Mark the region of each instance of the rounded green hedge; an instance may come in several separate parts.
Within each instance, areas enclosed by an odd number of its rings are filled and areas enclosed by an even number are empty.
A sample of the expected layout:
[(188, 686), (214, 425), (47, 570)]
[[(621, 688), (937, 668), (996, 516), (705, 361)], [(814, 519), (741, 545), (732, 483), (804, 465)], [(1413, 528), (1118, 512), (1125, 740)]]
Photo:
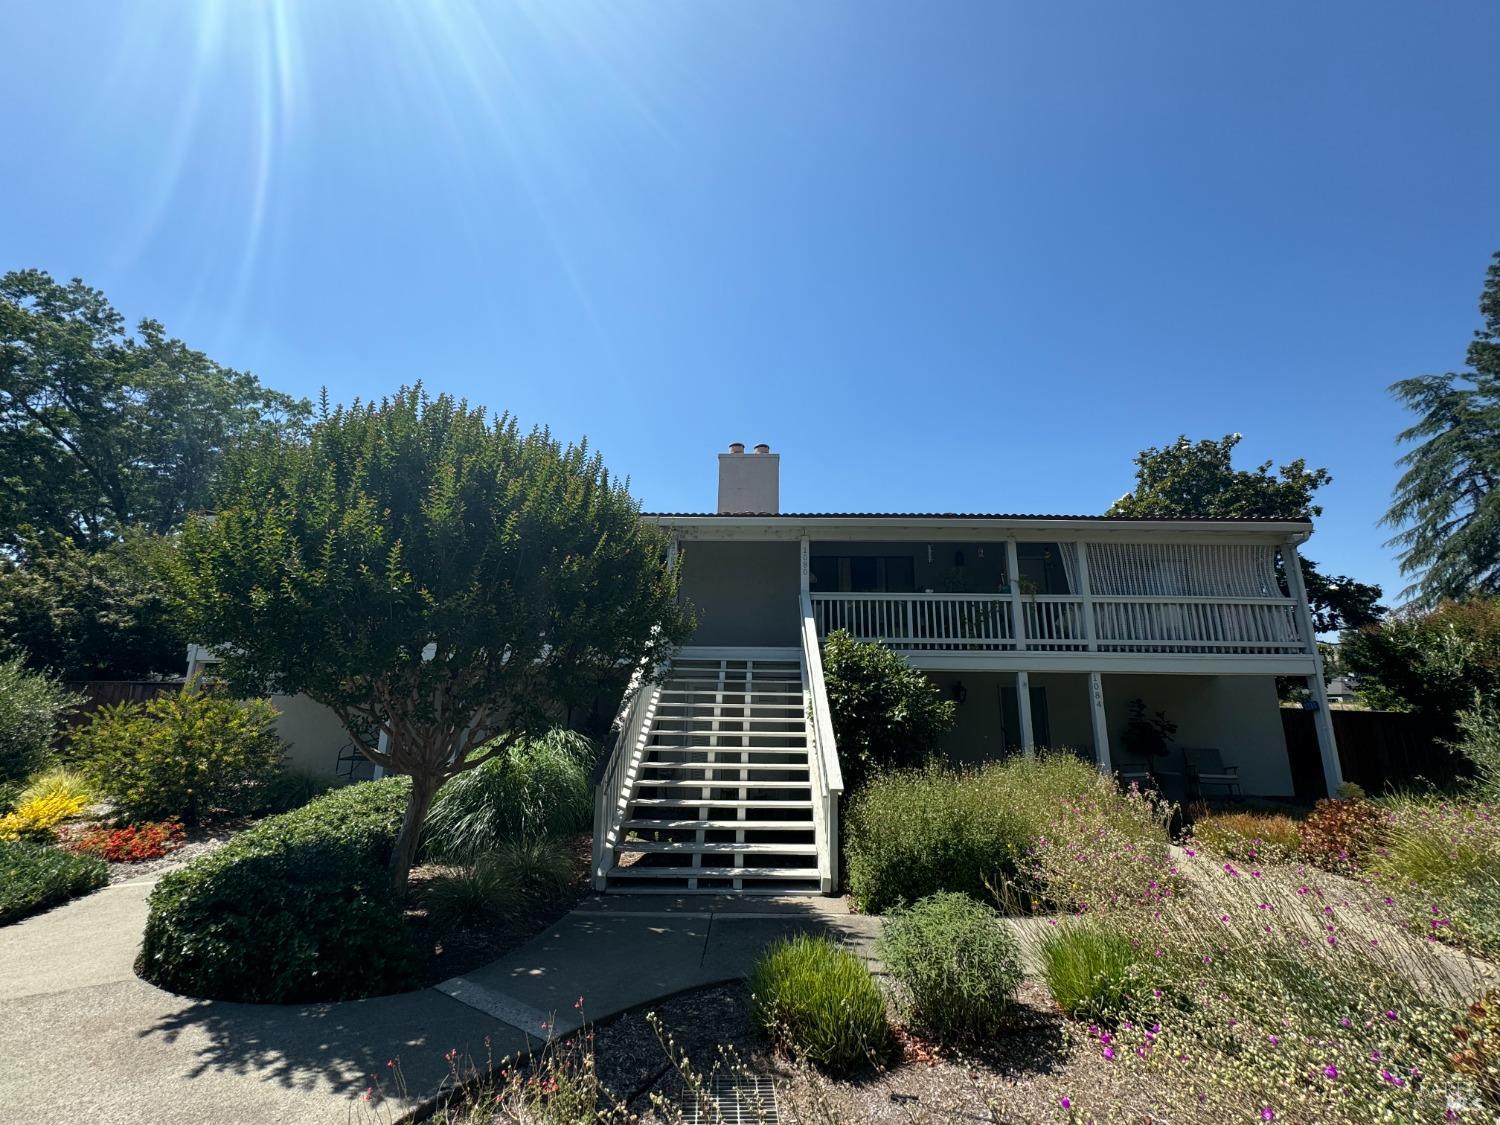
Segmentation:
[(53, 846), (21, 841), (0, 841), (0, 924), (8, 923), (49, 908), (105, 885), (108, 881), (108, 866), (103, 860), (93, 856), (77, 855)]
[(413, 983), (414, 950), (389, 882), (387, 863), (407, 802), (409, 779), (395, 778), (350, 786), (327, 794), (294, 811), (266, 819), (221, 848), (162, 878), (152, 893), (138, 972), (148, 982), (172, 991), (200, 998), (279, 1003), (356, 998), (402, 990)]
[(870, 1065), (889, 1053), (891, 1042), (883, 995), (860, 958), (827, 938), (799, 935), (775, 940), (759, 956), (749, 978), (752, 1012), (756, 1024), (777, 1044), (818, 1067), (834, 1073), (848, 1073)]
[(1023, 977), (1019, 942), (1001, 914), (961, 893), (942, 892), (923, 899), (910, 908), (894, 913), (887, 918), (879, 949), (888, 973), (902, 985), (901, 1005), (909, 1019), (946, 1039), (969, 1039), (995, 1031), (1009, 1009)]

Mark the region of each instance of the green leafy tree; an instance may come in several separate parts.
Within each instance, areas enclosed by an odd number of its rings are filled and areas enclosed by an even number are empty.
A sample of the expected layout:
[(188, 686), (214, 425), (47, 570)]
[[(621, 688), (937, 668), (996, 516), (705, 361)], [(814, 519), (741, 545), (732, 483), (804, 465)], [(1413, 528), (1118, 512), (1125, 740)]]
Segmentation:
[(677, 572), (666, 565), (666, 533), (644, 522), (627, 490), (584, 445), (561, 445), (545, 429), (523, 433), (508, 414), (495, 419), (448, 396), (430, 398), (417, 386), (380, 401), (335, 410), (314, 423), (305, 443), (274, 436), (228, 458), (212, 518), (194, 519), (183, 532), (181, 589), (195, 635), (224, 658), (223, 670), (244, 692), (301, 692), (335, 711), (364, 755), (391, 772), (412, 776), (411, 797), (391, 862), (393, 884), (403, 891), (421, 826), (441, 782), (494, 757), (637, 662), (657, 663), (686, 635), (690, 622), (677, 600)]
[[(1294, 460), (1273, 473), (1270, 460), (1248, 471), (1233, 467), (1233, 452), (1243, 435), (1231, 433), (1220, 440), (1205, 439), (1193, 443), (1185, 435), (1169, 446), (1144, 449), (1136, 458), (1136, 487), (1113, 504), (1107, 514), (1141, 518), (1312, 519), (1323, 512), (1314, 501), (1314, 493), (1333, 479), (1325, 468), (1308, 469), (1305, 459)], [(1303, 557), (1302, 572), (1318, 633), (1362, 627), (1379, 620), (1386, 610), (1379, 603), (1381, 587), (1358, 582), (1348, 577), (1323, 575), (1313, 562)]]
[(31, 668), (48, 670), (65, 680), (132, 679), (183, 671), (187, 639), (165, 574), (173, 546), (165, 539), (129, 531), (93, 553), (60, 536), (23, 540), (12, 557), (0, 557), (0, 638), (22, 652)]
[(1488, 270), (1479, 306), (1485, 327), (1477, 331), (1465, 355), (1470, 372), (1421, 375), (1394, 383), (1390, 391), (1420, 419), (1397, 437), (1401, 443), (1417, 443), (1397, 461), (1405, 469), (1383, 523), (1403, 529), (1389, 541), (1400, 548), (1401, 571), (1415, 579), (1401, 594), (1429, 607), (1441, 599), (1500, 593), (1500, 422), (1500, 255), (1497, 251)]
[(835, 630), (828, 635), (823, 655), (826, 691), (842, 770), (847, 789), (853, 793), (874, 770), (909, 767), (923, 763), (935, 754), (938, 740), (952, 728), (957, 714), (953, 703), (943, 698), (937, 686), (897, 653), (880, 644), (858, 642), (844, 630)]
[(1457, 714), (1473, 707), (1476, 695), (1485, 701), (1500, 698), (1500, 598), (1476, 598), (1463, 602), (1443, 601), (1431, 610), (1412, 609), (1393, 615), (1378, 626), (1345, 633), (1339, 649), (1343, 669), (1353, 678), (1362, 699), (1375, 709), (1419, 712), (1435, 718), (1442, 725), (1451, 727)]
[(180, 525), (187, 513), (203, 507), (224, 448), (256, 434), (298, 425), (307, 416), (308, 404), (264, 388), (253, 375), (225, 368), (166, 334), (159, 322), (142, 319), (134, 336), (102, 294), (77, 279), (62, 285), (40, 270), (20, 270), (0, 276), (0, 545), (12, 546), (25, 534), (59, 533), (87, 546), (99, 546), (126, 525), (163, 533)]

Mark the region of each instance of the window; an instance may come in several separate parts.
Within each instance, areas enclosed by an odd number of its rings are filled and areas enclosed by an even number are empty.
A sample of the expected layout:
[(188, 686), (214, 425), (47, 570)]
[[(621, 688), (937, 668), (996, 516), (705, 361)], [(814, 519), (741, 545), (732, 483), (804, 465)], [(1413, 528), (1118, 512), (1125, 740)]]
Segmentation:
[(813, 556), (810, 560), (810, 575), (813, 592), (879, 592), (910, 593), (915, 591), (915, 565), (912, 556), (827, 556)]

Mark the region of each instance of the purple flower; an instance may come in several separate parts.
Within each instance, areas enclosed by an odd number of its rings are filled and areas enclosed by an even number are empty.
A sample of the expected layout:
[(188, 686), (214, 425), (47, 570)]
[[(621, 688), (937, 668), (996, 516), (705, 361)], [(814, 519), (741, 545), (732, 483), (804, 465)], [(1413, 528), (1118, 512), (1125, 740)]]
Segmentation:
[(1393, 1086), (1400, 1087), (1404, 1087), (1405, 1080), (1395, 1075), (1387, 1069), (1381, 1069), (1381, 1075), (1382, 1079)]
[(1333, 1064), (1324, 1065), (1322, 1072), (1325, 1077), (1331, 1080), (1338, 1078), (1339, 1074), (1337, 1066)]
[(1105, 1046), (1103, 1049), (1102, 1054), (1105, 1059), (1111, 1060), (1115, 1058), (1115, 1050), (1110, 1046)]
[(1270, 1107), (1266, 1107), (1261, 1110), (1260, 1116), (1265, 1122), (1274, 1121), (1276, 1117), (1275, 1111)]
[(1065, 1110), (1071, 1109), (1072, 1104), (1070, 1099), (1066, 1096), (1064, 1096), (1059, 1099), (1059, 1107)]
[(1397, 1012), (1394, 1010), (1387, 1010), (1385, 1014), (1387, 1020), (1393, 1021), (1397, 1020), (1398, 1016)]
[(1271, 1034), (1267, 1037), (1269, 1043), (1273, 1046), (1279, 1046), (1281, 1040), (1276, 1034)]

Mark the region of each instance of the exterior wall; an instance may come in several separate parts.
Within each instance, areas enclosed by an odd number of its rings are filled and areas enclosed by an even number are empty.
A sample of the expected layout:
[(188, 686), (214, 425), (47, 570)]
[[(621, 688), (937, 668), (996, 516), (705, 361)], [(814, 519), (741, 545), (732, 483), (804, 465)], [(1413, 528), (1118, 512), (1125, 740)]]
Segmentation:
[(687, 644), (699, 646), (797, 646), (800, 642), (800, 548), (797, 542), (737, 541), (692, 541), (683, 544), (682, 593), (697, 615), (697, 629)]
[[(1007, 672), (947, 672), (926, 674), (950, 700), (956, 684), (962, 683), (967, 692), (964, 702), (956, 704), (956, 723), (938, 748), (953, 764), (972, 765), (1002, 757), (1019, 749), (1019, 731), (1005, 731), (1007, 709), (1014, 715), (1015, 674)], [(1075, 750), (1087, 757), (1093, 757), (1092, 723), (1086, 674), (1034, 674), (1029, 675), (1033, 695), (1045, 690), (1050, 746)]]
[(1174, 738), (1174, 755), (1168, 758), (1166, 768), (1181, 770), (1181, 747), (1210, 747), (1219, 749), (1226, 764), (1237, 765), (1245, 794), (1289, 798), (1294, 791), (1274, 677), (1265, 676), (1209, 676), (1104, 674), (1103, 683), (1112, 759), (1117, 768), (1126, 760), (1118, 739), (1128, 720), (1130, 700), (1141, 698), (1150, 712), (1163, 711), (1179, 728)]
[(273, 695), (269, 699), (281, 714), (275, 726), (278, 734), (288, 745), (288, 768), (319, 776), (335, 777), (337, 772), (337, 758), (340, 750), (351, 741), (348, 733), (331, 710), (303, 695)]

